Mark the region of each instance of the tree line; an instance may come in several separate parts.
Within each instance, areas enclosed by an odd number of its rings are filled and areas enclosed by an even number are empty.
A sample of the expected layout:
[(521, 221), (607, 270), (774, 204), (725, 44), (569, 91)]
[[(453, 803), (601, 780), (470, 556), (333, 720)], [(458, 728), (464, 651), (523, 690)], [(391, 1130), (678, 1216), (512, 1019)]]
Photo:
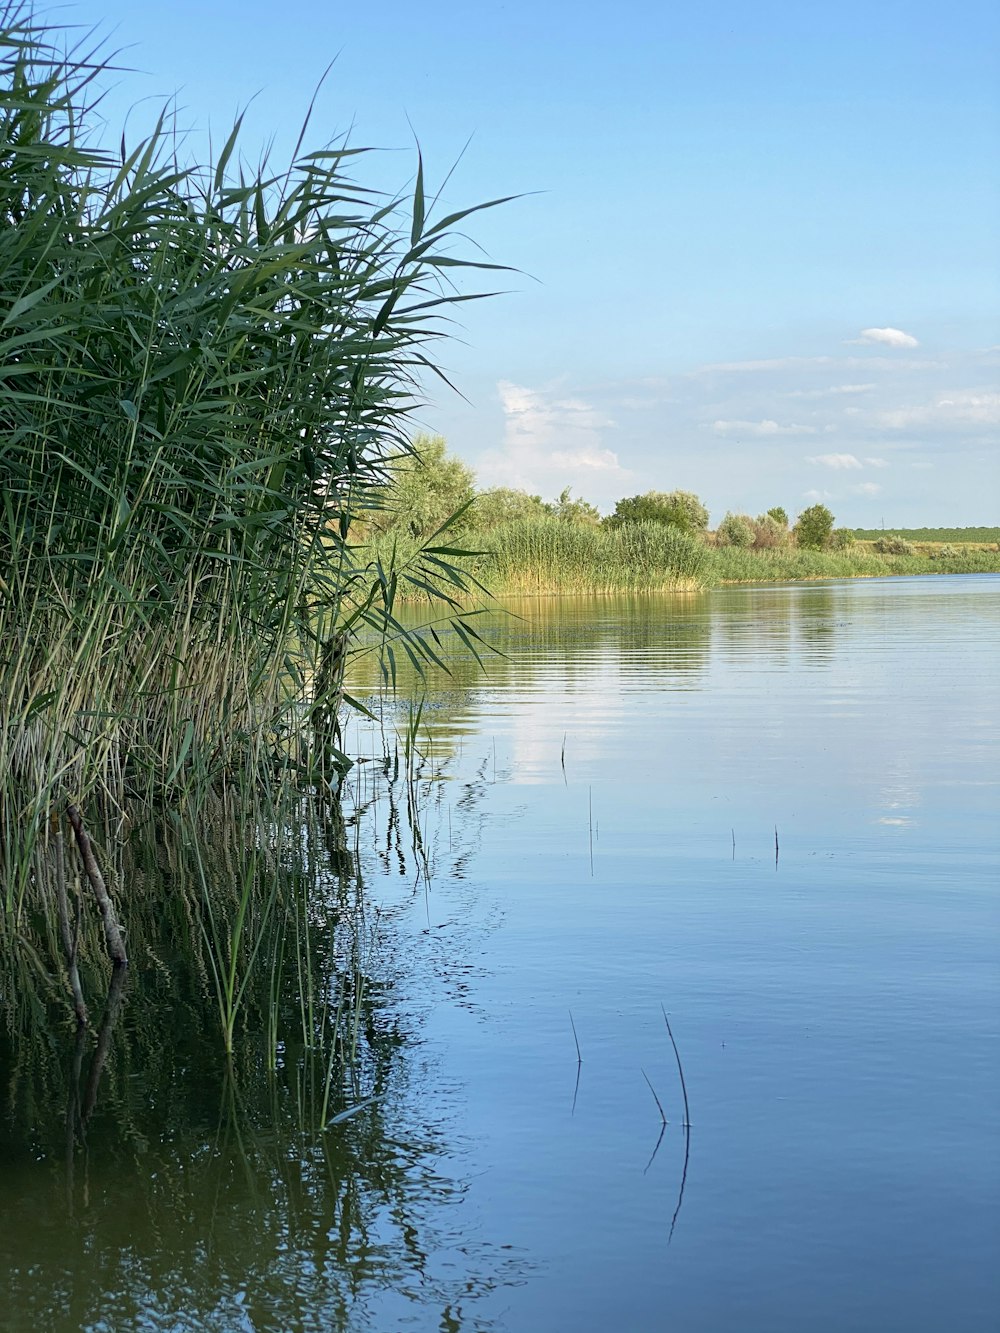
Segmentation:
[(367, 530), (371, 533), (401, 534), (414, 539), (425, 539), (447, 522), (453, 531), (485, 533), (511, 521), (548, 518), (557, 522), (615, 529), (627, 524), (650, 522), (665, 525), (720, 546), (762, 550), (794, 544), (812, 550), (847, 546), (855, 539), (847, 529), (836, 529), (834, 515), (825, 504), (814, 504), (802, 511), (791, 525), (787, 511), (778, 504), (757, 517), (729, 511), (713, 532), (709, 532), (709, 510), (695, 493), (680, 489), (669, 491), (651, 490), (617, 500), (614, 510), (605, 517), (587, 500), (574, 496), (568, 486), (552, 501), (518, 488), (496, 487), (477, 490), (474, 469), (448, 451), (444, 437), (425, 435), (415, 438), (411, 451), (390, 459), (385, 479), (365, 496)]

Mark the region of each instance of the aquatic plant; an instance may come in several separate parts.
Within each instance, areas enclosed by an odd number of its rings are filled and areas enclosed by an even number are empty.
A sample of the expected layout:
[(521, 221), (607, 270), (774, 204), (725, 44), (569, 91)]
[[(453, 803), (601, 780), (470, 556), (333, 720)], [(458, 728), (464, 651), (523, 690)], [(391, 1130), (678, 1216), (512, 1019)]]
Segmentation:
[(605, 592), (650, 591), (699, 587), (708, 555), (702, 543), (674, 527), (655, 522), (626, 523), (613, 527), (561, 522), (552, 518), (524, 518), (495, 526), (486, 534), (467, 533), (466, 542), (488, 553), (475, 568), (494, 595), (555, 592)]
[[(185, 162), (165, 111), (147, 138), (113, 153), (96, 146), (94, 110), (106, 59), (88, 47), (60, 48), (65, 35), (36, 19), (27, 4), (0, 9), (0, 850), (3, 913), (16, 933), (34, 912), (55, 913), (47, 890), (56, 840), (70, 811), (98, 843), (92, 866), (107, 869), (128, 826), (153, 811), (196, 810), (214, 793), (228, 796), (230, 816), (253, 845), (282, 820), (289, 793), (309, 787), (329, 792), (347, 763), (338, 740), (344, 664), (356, 645), (379, 652), (391, 681), (396, 650), (417, 666), (440, 660), (435, 635), (444, 623), (475, 647), (465, 607), (475, 588), (442, 525), (403, 559), (357, 547), (351, 529), (391, 460), (412, 453), (409, 420), (448, 307), (465, 298), (450, 281), (470, 264), (452, 251), (455, 231), (475, 208), (434, 220), (420, 159), (407, 196), (379, 198), (349, 174), (359, 152), (343, 142), (304, 152), (308, 117), (290, 164), (249, 166), (240, 153), (240, 121), (212, 162)], [(232, 914), (211, 919), (228, 1045), (242, 982), (238, 962), (252, 914), (270, 901), (255, 872), (244, 881)], [(397, 619), (397, 593), (414, 582), (439, 608), (432, 631)], [(92, 942), (62, 934), (75, 963)]]

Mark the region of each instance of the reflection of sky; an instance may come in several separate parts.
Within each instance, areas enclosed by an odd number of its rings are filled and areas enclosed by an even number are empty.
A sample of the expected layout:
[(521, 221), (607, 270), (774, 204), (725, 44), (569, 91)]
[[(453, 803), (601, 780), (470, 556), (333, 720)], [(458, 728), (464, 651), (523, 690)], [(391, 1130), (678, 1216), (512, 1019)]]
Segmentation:
[[(466, 1082), (465, 1121), (477, 1160), (467, 1208), (488, 1233), (520, 1243), (541, 1261), (525, 1286), (503, 1292), (501, 1325), (512, 1333), (543, 1328), (766, 1328), (775, 1332), (905, 1327), (913, 1333), (987, 1326), (996, 1307), (996, 849), (998, 579), (987, 577), (728, 590), (627, 616), (612, 604), (543, 606), (486, 686), (455, 706), (485, 783), (459, 893), (437, 881), (425, 908), (440, 935), (494, 907), (502, 919), (475, 954), (483, 966), (469, 987), (477, 1005), (438, 1005), (424, 1033)], [(667, 1244), (683, 1169), (682, 1105), (660, 1005), (671, 1011), (692, 1098), (691, 1172), (675, 1238)], [(645, 1073), (670, 1118), (658, 1159), (646, 1170), (661, 1127)], [(578, 1068), (569, 1010), (583, 1051)]]
[(568, 779), (630, 786), (632, 799), (684, 807), (721, 799), (731, 806), (768, 807), (768, 819), (789, 819), (826, 806), (842, 816), (901, 829), (913, 825), (928, 786), (957, 793), (993, 779), (989, 758), (998, 733), (993, 651), (1000, 629), (997, 579), (965, 580), (961, 594), (935, 581), (846, 584), (718, 591), (686, 612), (693, 633), (656, 636), (630, 644), (610, 622), (596, 626), (570, 615), (561, 636), (536, 653), (527, 639), (501, 686), (484, 691), (479, 722), (484, 732), (496, 738), (513, 783), (536, 784), (560, 780), (564, 739)]

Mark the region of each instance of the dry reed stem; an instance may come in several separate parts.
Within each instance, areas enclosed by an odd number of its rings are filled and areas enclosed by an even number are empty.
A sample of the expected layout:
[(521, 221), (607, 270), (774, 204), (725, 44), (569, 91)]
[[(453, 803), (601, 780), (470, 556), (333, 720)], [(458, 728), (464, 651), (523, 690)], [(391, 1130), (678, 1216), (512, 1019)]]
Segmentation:
[(74, 832), (86, 874), (96, 897), (103, 922), (108, 952), (113, 962), (127, 965), (128, 959), (113, 905), (78, 808), (72, 804), (67, 805), (67, 815)]

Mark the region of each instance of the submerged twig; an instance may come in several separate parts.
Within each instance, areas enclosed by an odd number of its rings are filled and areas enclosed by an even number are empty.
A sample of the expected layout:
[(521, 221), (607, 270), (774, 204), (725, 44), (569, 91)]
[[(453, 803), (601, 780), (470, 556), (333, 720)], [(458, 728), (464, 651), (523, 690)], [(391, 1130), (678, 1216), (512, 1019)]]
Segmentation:
[(643, 1176), (647, 1173), (651, 1167), (657, 1155), (663, 1140), (668, 1122), (664, 1121), (661, 1126), (660, 1132), (653, 1150), (643, 1170)]
[(127, 968), (125, 964), (116, 962), (113, 967), (104, 1013), (101, 1022), (96, 1049), (92, 1059), (80, 1111), (81, 1130), (85, 1129), (96, 1104), (99, 1085), (110, 1048), (111, 1041), (122, 998)]
[(95, 856), (89, 836), (84, 827), (79, 809), (74, 804), (67, 804), (67, 815), (74, 832), (87, 877), (95, 894), (102, 917), (109, 956), (114, 962), (126, 964), (128, 960), (113, 904)]
[(685, 1155), (677, 1203), (672, 1217), (668, 1241), (668, 1246), (671, 1241), (682, 1204), (687, 1176), (690, 1152), (690, 1124), (686, 1123), (684, 1127), (685, 1133)]

